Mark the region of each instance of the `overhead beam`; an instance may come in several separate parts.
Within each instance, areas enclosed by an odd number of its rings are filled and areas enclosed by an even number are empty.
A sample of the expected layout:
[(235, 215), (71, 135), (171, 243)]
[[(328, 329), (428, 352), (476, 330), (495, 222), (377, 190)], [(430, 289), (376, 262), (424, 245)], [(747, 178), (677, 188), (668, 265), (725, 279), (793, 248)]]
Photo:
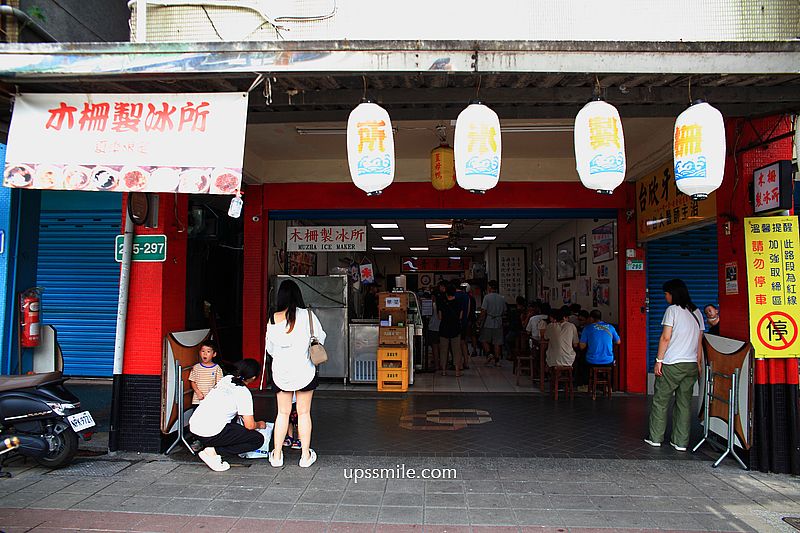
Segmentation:
[[(480, 99), (487, 103), (532, 104), (558, 104), (573, 103), (582, 105), (593, 97), (593, 87), (531, 87), (527, 88), (498, 88), (480, 89)], [(800, 85), (772, 87), (712, 87), (694, 86), (690, 89), (692, 99), (701, 98), (714, 103), (775, 103), (800, 101)], [(402, 89), (368, 90), (367, 94), (371, 101), (384, 105), (428, 105), (466, 103), (475, 98), (476, 88), (411, 88)], [(602, 91), (602, 96), (614, 105), (637, 104), (688, 104), (690, 96), (688, 87), (628, 87), (622, 86), (608, 88)], [(360, 102), (364, 93), (360, 90), (337, 89), (331, 90), (303, 91), (290, 95), (286, 92), (273, 91), (271, 107), (291, 106), (301, 108), (308, 106), (355, 106)], [(261, 93), (251, 93), (250, 99), (251, 105), (259, 106), (264, 105), (265, 99)]]
[[(267, 111), (250, 108), (247, 119), (248, 124), (271, 124), (323, 122), (340, 122), (345, 126), (351, 109), (337, 110)], [(497, 106), (492, 108), (501, 119), (573, 119), (580, 108), (580, 104), (555, 106), (535, 106), (527, 105), (507, 107)], [(800, 102), (787, 103), (739, 104), (730, 104), (714, 105), (727, 117), (749, 117), (791, 112), (796, 114), (800, 108)], [(388, 108), (393, 121), (408, 120), (455, 120), (466, 104), (462, 106), (405, 108)], [(621, 117), (626, 118), (675, 117), (686, 108), (686, 104), (672, 104), (668, 105), (628, 105), (618, 107)]]

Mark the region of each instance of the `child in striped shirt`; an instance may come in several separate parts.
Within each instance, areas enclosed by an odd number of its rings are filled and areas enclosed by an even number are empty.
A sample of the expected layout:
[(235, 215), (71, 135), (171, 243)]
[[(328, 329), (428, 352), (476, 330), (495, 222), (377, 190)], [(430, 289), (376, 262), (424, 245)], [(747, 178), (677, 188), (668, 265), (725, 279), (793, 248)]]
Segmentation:
[(212, 361), (216, 355), (216, 346), (214, 342), (210, 340), (206, 340), (200, 346), (200, 353), (199, 351), (200, 362), (193, 366), (189, 376), (190, 383), (194, 392), (192, 400), (192, 405), (197, 405), (204, 399), (206, 395), (223, 377), (223, 372), (220, 366)]

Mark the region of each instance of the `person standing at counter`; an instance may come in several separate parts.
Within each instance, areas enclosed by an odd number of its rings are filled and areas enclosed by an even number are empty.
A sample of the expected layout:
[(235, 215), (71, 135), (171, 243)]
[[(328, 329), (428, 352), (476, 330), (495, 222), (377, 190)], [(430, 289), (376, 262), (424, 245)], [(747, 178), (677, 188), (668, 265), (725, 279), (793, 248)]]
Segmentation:
[(310, 309), (306, 309), (298, 284), (291, 280), (284, 280), (278, 290), (275, 309), (270, 315), (265, 338), (267, 352), (272, 356), (272, 377), (276, 391), (278, 411), (275, 422), (273, 440), (275, 447), (269, 455), (270, 464), (274, 467), (283, 467), (282, 444), (287, 433), (290, 414), (292, 410), (292, 396), (296, 394), (296, 406), (298, 418), (298, 431), (303, 453), (298, 466), (308, 468), (318, 459), (315, 451), (310, 448), (312, 425), (310, 411), (313, 393), (318, 384), (316, 369), (310, 358), (309, 351), (313, 329), (313, 335), (320, 344), (324, 344), (326, 334), (317, 318)]
[(456, 297), (456, 290), (455, 285), (449, 284), (446, 289), (445, 298), (440, 301), (440, 307), (438, 310), (440, 322), (439, 326), (440, 346), (440, 360), (442, 372), (442, 376), (446, 376), (448, 349), (452, 349), (456, 377), (460, 377), (462, 368), (461, 337), (463, 310), (461, 303)]
[(497, 280), (490, 280), (488, 283), (488, 293), (483, 299), (481, 306), (481, 315), (479, 319), (479, 323), (481, 327), (480, 339), (483, 344), (484, 351), (487, 357), (487, 366), (495, 365), (499, 367), (502, 354), (503, 336), (503, 330), (502, 326), (503, 318), (507, 305), (504, 297), (497, 292), (499, 286)]

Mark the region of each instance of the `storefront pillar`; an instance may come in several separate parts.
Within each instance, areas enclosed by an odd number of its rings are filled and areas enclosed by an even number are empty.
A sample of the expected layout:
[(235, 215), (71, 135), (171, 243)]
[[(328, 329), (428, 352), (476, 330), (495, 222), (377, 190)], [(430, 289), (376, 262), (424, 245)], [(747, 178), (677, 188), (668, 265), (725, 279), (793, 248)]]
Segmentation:
[(264, 186), (249, 186), (246, 190), (244, 208), (244, 249), (243, 282), (242, 343), (243, 357), (262, 361), (264, 352), (263, 339), (265, 328), (265, 320), (268, 303), (267, 297), (268, 285), (268, 261), (266, 255), (268, 251), (268, 223), (267, 212), (264, 208), (264, 195), (266, 191)]
[[(635, 184), (625, 184), (626, 204), (631, 206), (627, 209), (620, 209), (617, 222), (618, 250), (619, 310), (621, 344), (620, 349), (619, 374), (620, 382), (616, 387), (627, 392), (642, 394), (646, 392), (647, 380), (647, 315), (645, 311), (646, 289), (646, 275), (644, 270), (628, 270), (626, 264), (628, 259), (637, 259), (644, 262), (644, 249), (637, 245), (637, 229), (634, 204), (635, 200)], [(629, 249), (634, 256), (628, 258)]]
[[(125, 351), (120, 399), (119, 448), (123, 450), (157, 453), (161, 451), (161, 435), (160, 431), (162, 364), (165, 337), (168, 333), (183, 330), (185, 326), (188, 213), (188, 195), (159, 194), (150, 199), (158, 201), (157, 227), (136, 226), (135, 234), (165, 234), (167, 239), (166, 262), (133, 262), (131, 270)], [(128, 198), (123, 198), (124, 207)]]
[[(750, 331), (744, 218), (753, 216), (753, 207), (750, 197), (754, 170), (778, 160), (792, 158), (792, 138), (788, 137), (770, 142), (763, 142), (791, 131), (791, 122), (787, 116), (771, 116), (752, 120), (731, 120), (726, 123), (728, 157), (723, 184), (717, 192), (720, 307), (720, 332), (722, 336), (749, 341)], [(755, 362), (754, 376), (753, 445), (750, 456), (750, 466), (766, 472), (800, 474), (800, 414), (798, 410), (798, 361), (794, 359), (760, 359)], [(739, 284), (737, 294), (726, 294), (725, 266), (730, 263), (737, 265)]]

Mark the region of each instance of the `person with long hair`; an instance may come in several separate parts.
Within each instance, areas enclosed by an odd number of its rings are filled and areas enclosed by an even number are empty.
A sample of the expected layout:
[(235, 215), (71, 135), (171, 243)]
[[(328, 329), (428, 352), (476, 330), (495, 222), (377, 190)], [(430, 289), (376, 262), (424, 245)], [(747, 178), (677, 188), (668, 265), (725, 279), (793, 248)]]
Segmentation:
[[(255, 430), (267, 428), (264, 421), (255, 421), (252, 396), (247, 386), (259, 376), (262, 366), (254, 359), (244, 359), (235, 363), (235, 374), (224, 376), (208, 393), (191, 416), (189, 423), (190, 430), (198, 439), (204, 448), (197, 454), (213, 471), (224, 471), (230, 468), (229, 462), (223, 461), (218, 452), (235, 455), (259, 449), (264, 443), (265, 435)], [(233, 421), (236, 416), (240, 416), (241, 424)]]
[(663, 441), (666, 429), (668, 408), (674, 398), (672, 433), (670, 443), (672, 447), (679, 451), (686, 451), (690, 435), (691, 405), (693, 387), (703, 367), (703, 354), (702, 341), (704, 329), (703, 317), (700, 311), (692, 301), (686, 284), (681, 279), (673, 279), (664, 283), (662, 288), (669, 305), (662, 321), (662, 331), (659, 341), (654, 370), (655, 376), (655, 387), (649, 419), (649, 435), (644, 441), (651, 446), (658, 447)]
[(306, 307), (299, 286), (292, 280), (284, 280), (277, 291), (275, 310), (270, 313), (265, 338), (267, 352), (272, 356), (272, 379), (276, 391), (278, 411), (275, 422), (273, 436), (274, 449), (269, 454), (270, 464), (274, 467), (283, 466), (283, 455), (281, 446), (287, 433), (292, 404), (293, 392), (296, 396), (296, 405), (298, 421), (298, 430), (302, 452), (299, 467), (309, 467), (316, 461), (317, 456), (314, 450), (310, 448), (312, 425), (310, 412), (313, 393), (318, 384), (316, 369), (310, 358), (309, 351), (312, 335), (311, 330), (313, 324), (313, 335), (320, 344), (324, 344), (326, 335), (317, 317)]

